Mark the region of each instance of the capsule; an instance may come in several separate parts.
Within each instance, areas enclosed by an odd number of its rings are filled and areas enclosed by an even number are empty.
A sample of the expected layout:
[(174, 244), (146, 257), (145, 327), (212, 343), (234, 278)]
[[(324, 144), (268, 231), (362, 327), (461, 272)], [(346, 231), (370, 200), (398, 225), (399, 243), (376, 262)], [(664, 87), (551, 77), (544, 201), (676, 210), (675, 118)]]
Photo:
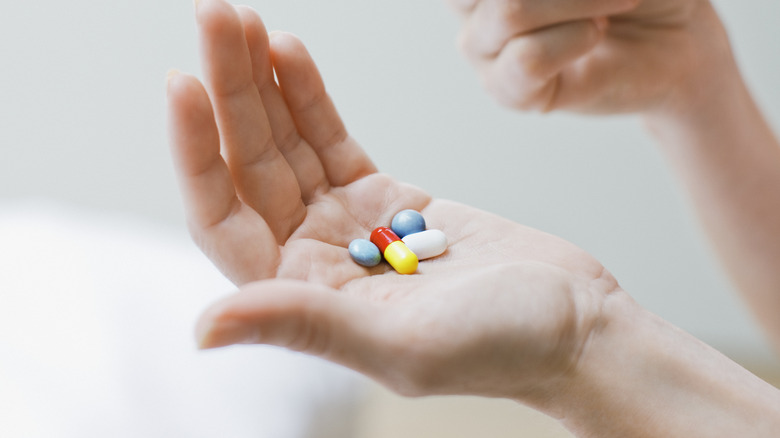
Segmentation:
[(418, 266), (418, 258), (403, 242), (392, 230), (386, 227), (380, 227), (371, 232), (370, 241), (375, 244), (388, 262), (399, 274), (411, 274), (415, 272)]
[(446, 236), (441, 230), (430, 229), (425, 231), (409, 234), (403, 237), (402, 240), (406, 245), (418, 258), (418, 260), (424, 260), (438, 256), (445, 252), (448, 244)]

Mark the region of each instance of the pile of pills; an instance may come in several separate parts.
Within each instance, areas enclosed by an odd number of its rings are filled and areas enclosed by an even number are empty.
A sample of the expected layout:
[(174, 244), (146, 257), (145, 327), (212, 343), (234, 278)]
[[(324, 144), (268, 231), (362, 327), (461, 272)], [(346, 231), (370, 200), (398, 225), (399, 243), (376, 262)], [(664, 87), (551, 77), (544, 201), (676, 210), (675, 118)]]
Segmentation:
[(386, 227), (378, 227), (371, 233), (370, 240), (362, 239), (356, 239), (351, 242), (348, 249), (353, 260), (362, 266), (371, 267), (378, 265), (383, 258), (400, 274), (413, 274), (417, 269), (419, 260), (425, 260), (442, 254), (447, 248), (447, 238), (441, 230), (427, 230), (425, 221), (422, 215), (414, 210), (403, 210), (393, 217), (390, 228)]

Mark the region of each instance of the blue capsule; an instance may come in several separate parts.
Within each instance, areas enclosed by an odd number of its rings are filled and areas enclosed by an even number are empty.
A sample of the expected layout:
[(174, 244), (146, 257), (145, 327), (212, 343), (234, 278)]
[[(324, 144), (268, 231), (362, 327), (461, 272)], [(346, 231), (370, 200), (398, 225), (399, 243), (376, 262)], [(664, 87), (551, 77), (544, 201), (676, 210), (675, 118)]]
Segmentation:
[(355, 262), (363, 266), (370, 267), (376, 266), (381, 262), (382, 258), (378, 247), (373, 243), (366, 239), (354, 239), (349, 245), (348, 249), (350, 255)]
[(422, 215), (414, 210), (409, 209), (401, 211), (394, 216), (391, 223), (391, 228), (393, 232), (401, 238), (407, 235), (424, 231), (426, 230), (426, 224)]

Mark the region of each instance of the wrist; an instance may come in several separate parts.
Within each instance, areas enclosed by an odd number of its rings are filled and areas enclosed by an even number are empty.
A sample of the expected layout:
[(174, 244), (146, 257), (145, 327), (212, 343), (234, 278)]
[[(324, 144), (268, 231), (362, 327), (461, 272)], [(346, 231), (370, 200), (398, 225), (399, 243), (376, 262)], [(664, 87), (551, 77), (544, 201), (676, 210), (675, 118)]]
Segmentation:
[(642, 113), (643, 118), (651, 127), (668, 124), (681, 125), (705, 125), (714, 111), (728, 108), (734, 99), (746, 93), (738, 67), (733, 54), (727, 32), (712, 5), (708, 2), (698, 2), (696, 8), (685, 28), (680, 30), (689, 36), (680, 48), (686, 55), (680, 66), (677, 80), (673, 81), (666, 93), (654, 104), (647, 107)]
[(673, 436), (700, 437), (749, 435), (770, 437), (780, 426), (780, 392), (705, 344), (640, 307), (620, 289), (605, 298), (601, 319), (595, 325), (574, 369), (558, 386), (553, 396), (537, 408), (558, 419), (578, 437), (638, 437)]

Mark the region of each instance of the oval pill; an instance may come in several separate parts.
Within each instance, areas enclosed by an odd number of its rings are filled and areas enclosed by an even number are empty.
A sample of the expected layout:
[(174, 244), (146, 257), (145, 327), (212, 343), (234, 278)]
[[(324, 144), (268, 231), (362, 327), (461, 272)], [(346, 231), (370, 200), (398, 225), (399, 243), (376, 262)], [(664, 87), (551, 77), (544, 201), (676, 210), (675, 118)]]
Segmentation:
[(411, 274), (416, 271), (418, 264), (418, 258), (403, 242), (392, 230), (386, 227), (379, 227), (371, 233), (370, 240), (376, 246), (391, 266), (400, 274)]
[(416, 211), (411, 209), (407, 209), (399, 212), (394, 216), (391, 222), (391, 228), (393, 232), (401, 238), (405, 237), (407, 235), (424, 231), (426, 228), (426, 224), (422, 215)]
[(363, 266), (370, 267), (376, 266), (381, 262), (382, 258), (381, 254), (377, 246), (368, 240), (364, 239), (356, 239), (349, 243), (348, 251), (351, 257), (355, 262)]
[(448, 244), (446, 236), (443, 232), (439, 230), (432, 229), (407, 235), (401, 239), (411, 251), (417, 256), (419, 260), (423, 260), (435, 257), (445, 252)]

